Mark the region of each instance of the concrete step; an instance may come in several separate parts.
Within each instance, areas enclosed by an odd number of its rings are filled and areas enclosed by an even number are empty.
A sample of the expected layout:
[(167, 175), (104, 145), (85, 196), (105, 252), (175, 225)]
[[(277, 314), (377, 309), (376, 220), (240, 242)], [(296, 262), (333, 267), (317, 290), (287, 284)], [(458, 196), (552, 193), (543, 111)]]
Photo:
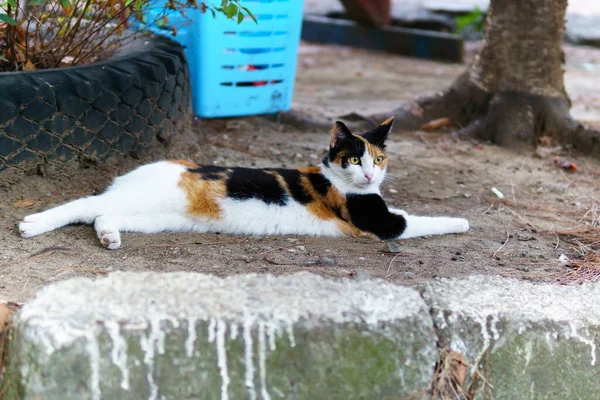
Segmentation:
[(102, 279), (77, 279), (61, 282), (45, 288), (16, 315), (9, 354), (9, 363), (5, 379), (7, 399), (81, 400), (118, 399), (308, 399), (396, 399), (427, 389), (438, 357), (436, 339), (427, 306), (416, 290), (376, 281), (332, 281), (307, 273), (278, 277), (263, 275), (236, 276), (222, 279), (213, 276), (185, 273), (116, 273)]

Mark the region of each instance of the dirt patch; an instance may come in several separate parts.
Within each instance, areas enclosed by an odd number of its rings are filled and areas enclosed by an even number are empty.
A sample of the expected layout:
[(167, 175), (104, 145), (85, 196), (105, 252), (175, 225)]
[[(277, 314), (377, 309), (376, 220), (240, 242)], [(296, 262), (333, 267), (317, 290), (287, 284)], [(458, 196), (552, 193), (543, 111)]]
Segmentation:
[[(305, 270), (331, 277), (378, 278), (409, 285), (431, 278), (487, 274), (510, 276), (533, 281), (556, 282), (566, 269), (557, 259), (563, 253), (572, 258), (582, 257), (577, 238), (571, 244), (549, 231), (581, 226), (597, 218), (600, 201), (600, 164), (592, 160), (550, 151), (537, 157), (527, 154), (520, 155), (499, 148), (452, 141), (447, 133), (394, 133), (389, 143), (389, 178), (383, 187), (384, 196), (390, 204), (415, 214), (460, 216), (469, 219), (472, 229), (466, 234), (399, 241), (401, 253), (387, 253), (385, 243), (369, 239), (296, 237), (255, 237), (208, 234), (123, 234), (123, 248), (116, 251), (102, 249), (91, 226), (71, 226), (31, 239), (21, 239), (14, 228), (17, 222), (24, 216), (81, 196), (101, 192), (112, 178), (148, 161), (171, 157), (229, 166), (296, 167), (317, 164), (324, 154), (328, 141), (328, 132), (303, 132), (259, 118), (240, 118), (197, 122), (192, 131), (181, 134), (169, 149), (160, 149), (140, 160), (128, 159), (117, 165), (93, 166), (70, 175), (51, 179), (34, 176), (0, 193), (0, 300), (27, 301), (40, 287), (55, 281), (80, 276), (102, 276), (113, 271), (186, 271), (207, 273), (223, 276), (252, 272), (282, 274)], [(415, 82), (409, 96), (427, 93), (450, 82), (453, 74), (435, 73), (437, 67), (459, 74), (463, 67), (333, 47), (325, 55), (313, 61), (313, 65), (323, 64), (322, 74), (333, 79), (334, 70), (340, 76), (351, 75), (342, 65), (384, 61), (379, 74), (366, 74), (336, 87), (309, 77), (314, 68), (300, 68), (297, 106), (310, 110), (331, 109), (327, 113), (359, 111), (356, 107), (385, 109), (397, 104), (406, 94), (399, 94), (392, 105), (392, 90), (382, 91), (385, 101), (376, 99), (378, 87), (386, 86), (387, 66), (393, 69), (395, 92), (401, 92), (403, 79)], [(570, 173), (558, 167), (552, 160), (557, 155), (577, 164), (578, 172)], [(594, 92), (588, 88), (571, 92), (579, 107)], [(492, 191), (493, 186), (506, 196), (500, 200)], [(306, 82), (314, 82), (312, 92), (307, 90)], [(308, 57), (304, 50), (300, 65)], [(342, 59), (336, 51), (348, 53)]]

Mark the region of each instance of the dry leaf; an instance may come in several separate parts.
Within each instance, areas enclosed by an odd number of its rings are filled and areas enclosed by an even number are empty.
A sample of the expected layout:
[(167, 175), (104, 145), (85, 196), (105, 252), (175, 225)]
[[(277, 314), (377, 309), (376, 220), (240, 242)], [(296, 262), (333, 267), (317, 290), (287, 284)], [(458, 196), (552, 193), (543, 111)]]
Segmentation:
[(35, 204), (36, 202), (35, 200), (29, 199), (19, 199), (14, 203), (14, 207), (19, 208), (24, 208), (29, 207)]
[(448, 118), (439, 118), (441, 119), (432, 120), (420, 127), (420, 130), (427, 131), (435, 130), (441, 128), (439, 127), (447, 126), (451, 124), (451, 120)]
[(0, 334), (1, 334), (8, 320), (10, 314), (10, 310), (8, 306), (4, 304), (0, 304)]
[(28, 71), (32, 71), (37, 69), (31, 60), (29, 60), (24, 64), (23, 69), (23, 70)]

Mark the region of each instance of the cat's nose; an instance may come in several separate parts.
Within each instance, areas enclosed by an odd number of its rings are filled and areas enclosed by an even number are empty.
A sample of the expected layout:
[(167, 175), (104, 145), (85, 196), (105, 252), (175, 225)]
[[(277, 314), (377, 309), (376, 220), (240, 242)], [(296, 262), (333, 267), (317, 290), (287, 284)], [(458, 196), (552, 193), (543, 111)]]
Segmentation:
[(369, 174), (365, 173), (364, 175), (367, 179), (369, 183), (370, 183), (373, 176), (373, 174)]

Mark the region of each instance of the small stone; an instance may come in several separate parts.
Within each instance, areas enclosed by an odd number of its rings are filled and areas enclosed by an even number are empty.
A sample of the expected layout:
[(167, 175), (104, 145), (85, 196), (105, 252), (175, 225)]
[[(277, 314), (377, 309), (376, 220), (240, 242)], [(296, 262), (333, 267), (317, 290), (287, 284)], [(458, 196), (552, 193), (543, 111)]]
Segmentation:
[(409, 271), (405, 271), (403, 274), (406, 279), (412, 279), (414, 277), (414, 273)]
[(423, 265), (424, 263), (424, 261), (420, 260), (418, 261), (419, 265)]
[(325, 264), (333, 264), (335, 263), (334, 259), (333, 259), (329, 257), (321, 257), (320, 259), (320, 263)]
[(296, 248), (302, 251), (306, 251), (306, 250), (305, 246), (303, 246), (299, 245), (301, 246), (296, 246)]
[(302, 159), (305, 157), (300, 153), (295, 153), (293, 157), (295, 159)]
[(296, 243), (298, 240), (299, 239), (291, 238), (286, 238), (285, 240), (288, 242), (292, 243)]
[(400, 247), (396, 242), (390, 241), (385, 243), (383, 251), (393, 253), (399, 253), (401, 252), (401, 248)]
[(458, 261), (458, 258), (455, 256), (454, 256), (450, 259), (453, 261)]
[(398, 190), (392, 188), (388, 190), (390, 191), (389, 192), (393, 194), (397, 194), (398, 192)]
[(468, 198), (472, 197), (473, 196), (469, 193), (465, 193), (464, 192), (463, 197)]
[(528, 272), (530, 271), (530, 267), (528, 266), (518, 266), (516, 269), (523, 272)]
[(252, 260), (252, 258), (250, 256), (246, 255), (242, 255), (239, 259), (246, 262), (246, 263), (250, 263)]
[(359, 257), (359, 260), (365, 260), (365, 257)]
[(292, 253), (296, 253), (296, 250), (294, 249), (287, 249), (288, 252)]
[(112, 271), (115, 269), (111, 266), (110, 266), (106, 268), (106, 271)]

